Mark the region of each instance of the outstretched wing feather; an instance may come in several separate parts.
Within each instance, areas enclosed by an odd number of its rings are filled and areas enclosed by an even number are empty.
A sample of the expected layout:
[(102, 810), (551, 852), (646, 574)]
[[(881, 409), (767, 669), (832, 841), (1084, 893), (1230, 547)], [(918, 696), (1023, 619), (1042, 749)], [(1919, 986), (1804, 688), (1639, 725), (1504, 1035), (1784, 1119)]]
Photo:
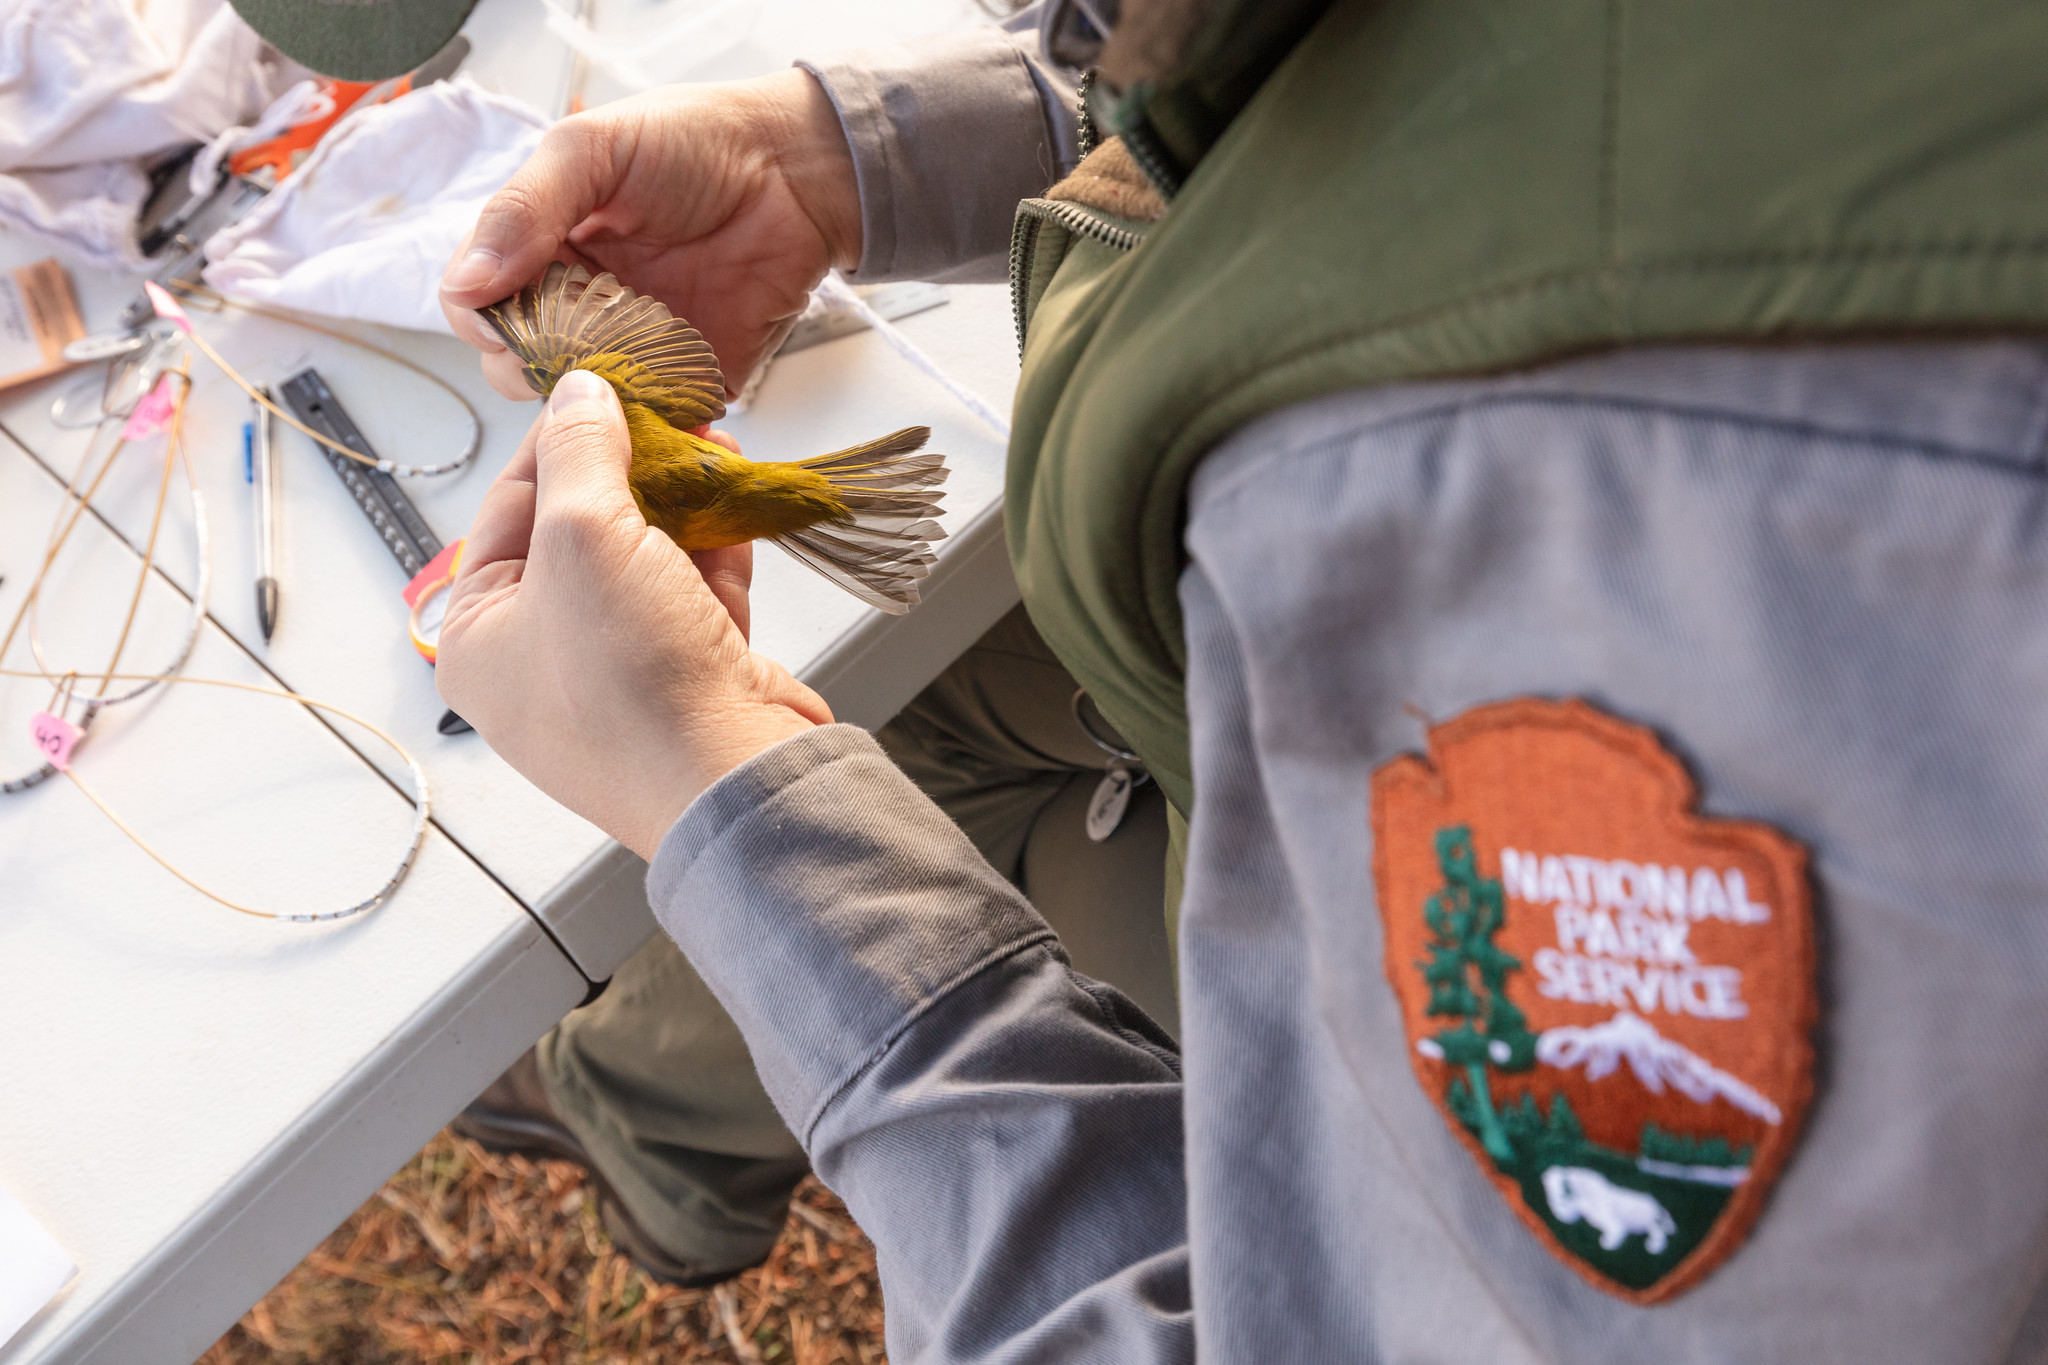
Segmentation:
[(890, 613), (902, 613), (920, 600), (920, 583), (937, 559), (930, 543), (946, 534), (938, 519), (947, 472), (942, 455), (918, 452), (929, 437), (929, 428), (913, 426), (864, 444), (803, 461), (803, 467), (823, 475), (834, 487), (849, 515), (839, 520), (822, 522), (782, 536), (776, 541), (792, 556), (867, 603)]
[[(918, 451), (930, 437), (930, 427), (916, 426), (902, 429), (872, 441), (802, 461), (804, 467), (835, 476), (841, 471), (856, 471), (868, 466), (882, 464)], [(927, 456), (929, 460), (942, 461), (943, 456)]]
[(724, 416), (724, 381), (714, 353), (699, 333), (656, 300), (639, 296), (608, 273), (592, 278), (586, 268), (555, 263), (516, 295), (480, 310), (512, 351), (522, 359), (529, 382), (545, 395), (567, 370), (600, 356), (624, 356), (636, 367), (614, 376), (632, 395), (675, 425), (689, 427)]
[[(678, 426), (693, 426), (724, 415), (724, 381), (715, 356), (703, 337), (656, 300), (643, 298), (608, 274), (592, 278), (586, 268), (555, 263), (517, 295), (480, 310), (525, 366), (534, 388), (546, 394), (567, 370), (604, 356), (604, 372), (627, 393)], [(942, 455), (920, 452), (931, 431), (920, 425), (801, 463), (830, 481), (847, 511), (843, 519), (818, 523), (776, 539), (791, 556), (871, 606), (898, 615), (920, 600), (919, 585), (937, 559), (929, 543), (945, 536), (938, 519), (947, 471)]]

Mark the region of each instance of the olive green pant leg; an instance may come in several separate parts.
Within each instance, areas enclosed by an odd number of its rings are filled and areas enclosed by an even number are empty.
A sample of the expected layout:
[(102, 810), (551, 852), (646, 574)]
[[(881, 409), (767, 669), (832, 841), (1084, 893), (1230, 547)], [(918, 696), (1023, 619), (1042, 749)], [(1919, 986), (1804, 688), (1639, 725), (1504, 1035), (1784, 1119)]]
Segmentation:
[(659, 932), (619, 969), (599, 999), (567, 1016), (537, 1047), (537, 1061), (552, 1104), (645, 1231), (673, 1255), (714, 1269), (750, 1264), (771, 1249), (784, 1224), (789, 1196), (808, 1169), (807, 1159), (763, 1091), (740, 1031), (671, 940)]
[[(1164, 905), (1168, 805), (1155, 784), (1138, 788), (1118, 828), (1100, 844), (1086, 837), (1086, 809), (1110, 759), (1074, 718), (1076, 683), (1018, 607), (1008, 614), (876, 737), (899, 766), (958, 823), (989, 861), (1021, 889), (1058, 932), (1078, 970), (1116, 985), (1170, 1031), (1176, 1031), (1175, 987)], [(1121, 747), (1121, 739), (1089, 708), (1099, 738)]]
[[(1170, 1029), (1174, 1024), (1174, 993), (1162, 908), (1167, 806), (1155, 785), (1138, 789), (1117, 831), (1099, 845), (1085, 836), (1085, 810), (1108, 760), (1072, 716), (1076, 685), (1018, 607), (877, 734), (886, 751), (965, 831), (987, 859), (1021, 888), (1060, 933), (1079, 969), (1118, 985)], [(603, 996), (566, 1017), (537, 1049), (550, 1100), (643, 1227), (675, 1255), (715, 1267), (745, 1264), (765, 1253), (780, 1232), (790, 1193), (807, 1169), (802, 1152), (771, 1106), (737, 1028), (668, 937), (657, 934), (617, 972)]]

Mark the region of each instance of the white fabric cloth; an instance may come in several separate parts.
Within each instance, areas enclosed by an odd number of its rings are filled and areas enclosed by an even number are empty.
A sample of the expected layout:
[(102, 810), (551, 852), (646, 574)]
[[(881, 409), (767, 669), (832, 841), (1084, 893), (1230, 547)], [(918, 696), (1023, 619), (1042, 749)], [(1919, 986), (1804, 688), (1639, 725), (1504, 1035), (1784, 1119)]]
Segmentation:
[(252, 126), (237, 124), (216, 135), (192, 158), (187, 177), (190, 193), (202, 195), (208, 193), (218, 181), (221, 165), (242, 150), (280, 136), (298, 126), (332, 115), (338, 102), (325, 81), (311, 78), (297, 83), (275, 99)]
[(148, 188), (139, 161), (184, 143), (206, 140), (258, 114), (306, 71), (270, 50), (222, 0), (83, 0), (0, 0), (0, 224), (55, 239), (99, 266), (139, 267), (132, 224)]
[(327, 136), (295, 173), (245, 217), (208, 239), (206, 282), (228, 295), (330, 315), (426, 330), (449, 331), (436, 300), (439, 277), (485, 201), (508, 180), (536, 147), (549, 122), (538, 111), (458, 77), (352, 115)]
[(72, 1279), (77, 1266), (50, 1235), (4, 1188), (0, 1188), (0, 1348)]

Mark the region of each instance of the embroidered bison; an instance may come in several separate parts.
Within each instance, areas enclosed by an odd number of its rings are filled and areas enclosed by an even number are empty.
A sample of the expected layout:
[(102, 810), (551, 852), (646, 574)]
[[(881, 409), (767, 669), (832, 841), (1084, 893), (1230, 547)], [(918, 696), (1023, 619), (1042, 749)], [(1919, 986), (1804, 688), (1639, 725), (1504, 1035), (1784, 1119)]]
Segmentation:
[(1629, 1236), (1639, 1233), (1644, 1236), (1644, 1250), (1651, 1255), (1661, 1254), (1678, 1228), (1670, 1213), (1651, 1195), (1614, 1184), (1597, 1171), (1584, 1167), (1551, 1166), (1542, 1173), (1542, 1184), (1550, 1212), (1562, 1224), (1585, 1222), (1600, 1233), (1600, 1248), (1610, 1251), (1618, 1249)]

